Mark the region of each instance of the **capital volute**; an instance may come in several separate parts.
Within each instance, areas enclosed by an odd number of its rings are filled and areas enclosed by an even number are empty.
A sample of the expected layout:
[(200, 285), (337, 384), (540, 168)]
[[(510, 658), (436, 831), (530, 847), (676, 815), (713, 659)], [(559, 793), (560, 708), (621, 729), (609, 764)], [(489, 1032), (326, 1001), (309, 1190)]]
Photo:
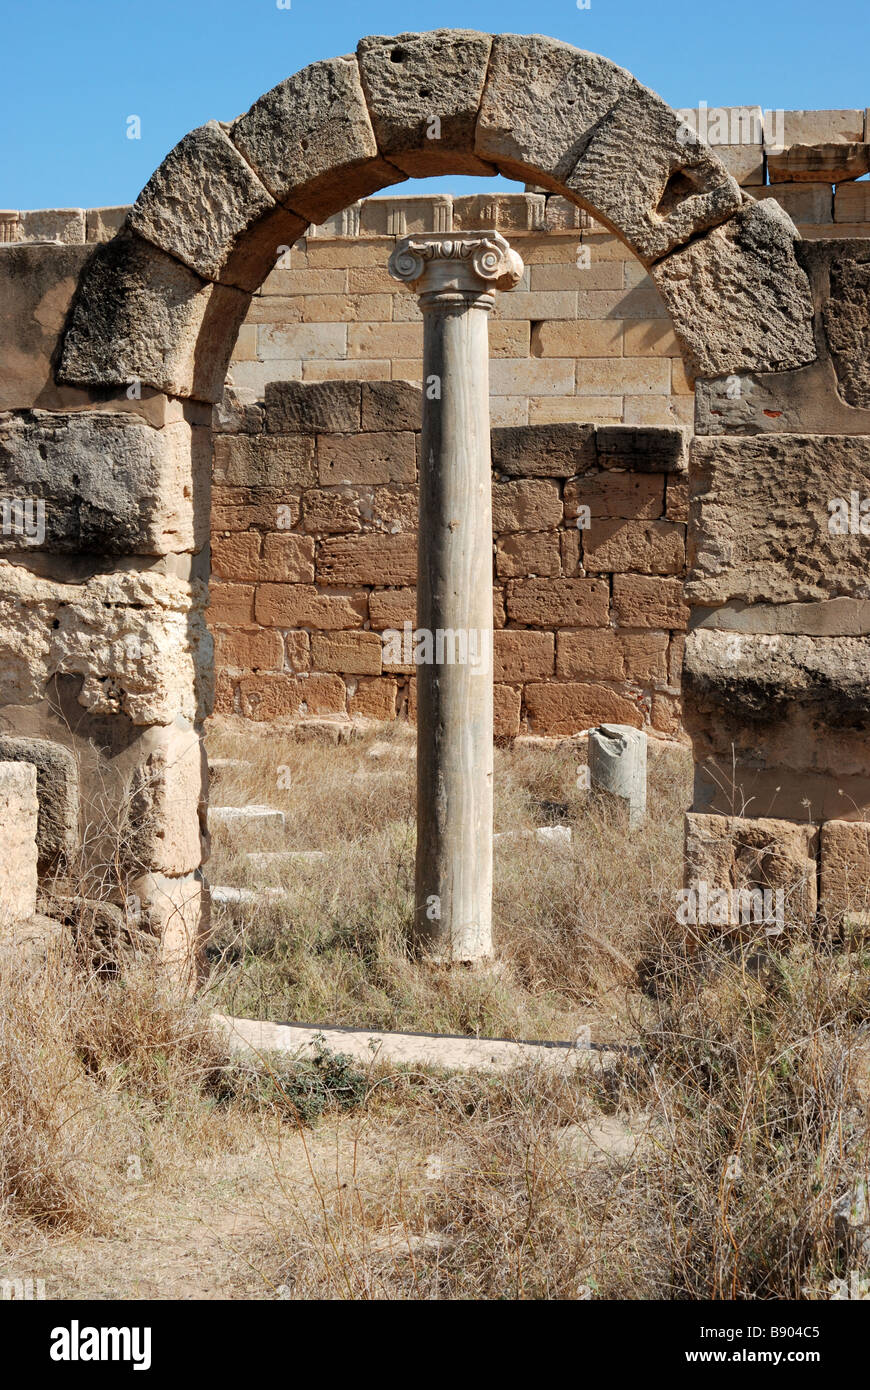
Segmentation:
[(398, 242), (389, 260), (389, 273), (421, 296), (421, 303), (443, 300), (448, 303), (457, 299), (480, 299), (483, 307), (491, 307), (494, 290), (510, 290), (520, 282), (524, 268), (522, 259), (501, 234), (495, 231), (481, 231), (452, 236), (437, 234), (408, 236)]

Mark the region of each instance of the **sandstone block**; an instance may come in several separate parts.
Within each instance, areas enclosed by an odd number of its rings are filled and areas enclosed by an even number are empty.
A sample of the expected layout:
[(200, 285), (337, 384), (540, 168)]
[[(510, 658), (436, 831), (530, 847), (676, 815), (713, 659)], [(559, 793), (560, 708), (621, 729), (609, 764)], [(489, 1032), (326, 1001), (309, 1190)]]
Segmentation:
[(356, 688), (348, 698), (348, 711), (352, 718), (359, 718), (383, 721), (395, 719), (396, 715), (397, 682), (393, 679), (385, 677), (363, 677), (357, 683)]
[(221, 485), (279, 488), (300, 488), (316, 486), (318, 480), (315, 459), (315, 441), (311, 436), (302, 434), (270, 435), (214, 436), (214, 482)]
[(525, 685), (524, 696), (530, 731), (534, 733), (550, 735), (569, 735), (602, 723), (621, 723), (641, 727), (643, 722), (640, 712), (630, 699), (603, 685), (574, 682), (554, 683)]
[(224, 624), (234, 626), (252, 622), (255, 589), (253, 584), (223, 583), (212, 580), (210, 587), (208, 618), (211, 625)]
[(319, 583), (340, 585), (359, 584), (398, 586), (416, 583), (417, 573), (417, 544), (415, 535), (402, 533), (395, 535), (368, 535), (328, 538), (319, 543), (316, 563), (317, 575)]
[(0, 865), (0, 929), (23, 921), (35, 915), (37, 892), (37, 835), (38, 813), (36, 768), (31, 763), (1, 761), (0, 766), (0, 828), (4, 849), (3, 861)]
[(143, 189), (129, 215), (129, 225), (143, 237), (187, 265), (205, 279), (221, 281), (248, 291), (255, 290), (275, 263), (280, 245), (291, 245), (306, 231), (307, 219), (288, 211), (274, 200), (217, 122), (211, 121), (189, 133), (173, 148)]
[(624, 469), (633, 471), (671, 474), (686, 471), (686, 452), (685, 437), (682, 429), (617, 425), (597, 426), (596, 443), (600, 467), (607, 469)]
[(0, 763), (29, 763), (35, 767), (38, 808), (37, 844), (39, 873), (43, 875), (72, 860), (79, 842), (79, 771), (76, 756), (68, 749), (51, 740), (0, 734)]
[(562, 631), (558, 633), (557, 642), (556, 673), (562, 678), (585, 681), (622, 681), (625, 675), (623, 650), (615, 630), (607, 628), (581, 632)]
[(410, 431), (400, 432), (384, 431), (349, 435), (321, 435), (317, 438), (316, 453), (320, 485), (355, 484), (382, 484), (390, 482), (414, 483), (416, 476), (416, 435)]
[(337, 534), (357, 532), (362, 529), (360, 500), (358, 496), (348, 495), (337, 489), (326, 490), (309, 489), (302, 496), (302, 530), (311, 533)]
[(373, 590), (369, 597), (369, 614), (372, 628), (380, 630), (389, 629), (402, 630), (406, 621), (416, 625), (416, 588), (394, 588)]
[(315, 674), (300, 676), (264, 674), (242, 678), (239, 683), (241, 711), (244, 717), (259, 722), (269, 722), (279, 719), (296, 719), (314, 715), (326, 716), (346, 713), (346, 687), (340, 676), (333, 674)]
[(592, 521), (590, 528), (583, 533), (583, 562), (586, 570), (601, 572), (621, 572), (636, 570), (648, 574), (663, 575), (681, 573), (685, 564), (685, 530), (680, 524), (659, 520), (626, 520), (619, 518), (602, 518)]
[(820, 831), (820, 886), (821, 906), (830, 917), (847, 912), (867, 912), (870, 908), (870, 826), (864, 821), (829, 820), (822, 825)]
[(518, 735), (520, 726), (521, 706), (521, 691), (505, 684), (496, 684), (493, 688), (494, 739), (503, 740), (512, 739)]
[[(28, 542), (52, 553), (159, 554), (200, 549), (208, 538), (209, 441), (207, 431), (179, 421), (155, 430), (136, 414), (86, 412), (70, 414), (39, 414), (0, 418), (0, 490), (7, 496), (42, 500), (44, 537)], [(28, 549), (28, 543), (15, 534), (0, 536), (0, 551)]]
[(812, 330), (813, 307), (807, 279), (794, 254), (796, 230), (787, 215), (769, 202), (750, 203), (728, 221), (654, 266), (651, 273), (673, 319), (675, 332), (684, 349), (687, 370), (701, 376), (723, 375), (744, 370), (779, 371), (814, 361), (816, 353)]
[(383, 187), (400, 182), (404, 176), (380, 158), (360, 83), (357, 62), (351, 57), (342, 57), (311, 64), (269, 91), (232, 125), (229, 136), (275, 199), (307, 220), (318, 224), (334, 212)]
[[(471, 154), (477, 113), (483, 92), (492, 40), (489, 35), (464, 30), (437, 30), (429, 33), (403, 34), (393, 38), (377, 36), (362, 38), (357, 49), (361, 78), (380, 153), (406, 174), (419, 178), (440, 173), (490, 173), (492, 168)], [(433, 138), (431, 122), (435, 114), (441, 120), (437, 138)]]
[(235, 629), (228, 631), (218, 631), (214, 633), (216, 663), (220, 669), (231, 669), (245, 671), (281, 671), (284, 659), (284, 642), (280, 633), (274, 630), (252, 629), (253, 630)]
[(520, 578), (530, 576), (557, 576), (561, 574), (561, 562), (559, 536), (554, 532), (531, 532), (509, 534), (498, 539), (496, 547), (496, 572), (499, 578)]
[(367, 431), (419, 431), (422, 423), (422, 393), (419, 388), (406, 381), (365, 382), (362, 386), (362, 430)]
[(613, 615), (621, 628), (686, 629), (690, 612), (683, 599), (683, 582), (678, 579), (631, 574), (613, 574)]
[(352, 630), (336, 632), (316, 632), (312, 638), (312, 666), (317, 670), (346, 674), (381, 675), (382, 641), (376, 632)]
[(92, 247), (30, 245), (0, 244), (0, 351), (4, 365), (0, 380), (0, 410), (40, 407), (46, 409), (57, 408), (76, 392), (55, 384), (52, 361), (82, 269), (91, 253)]
[(305, 631), (291, 631), (283, 634), (284, 656), (284, 667), (294, 672), (302, 672), (307, 671), (311, 668), (310, 647), (310, 634)]
[[(622, 319), (592, 320), (578, 320), (568, 321), (561, 320), (537, 322), (530, 338), (531, 356), (560, 358), (575, 357), (603, 358), (608, 356), (621, 357), (623, 350), (623, 323)], [(546, 266), (539, 269), (562, 271), (561, 266)], [(620, 262), (605, 262), (604, 266), (620, 268)]]
[(495, 358), (490, 361), (490, 388), (493, 396), (522, 396), (551, 394), (569, 396), (573, 394), (575, 379), (575, 365), (572, 358), (532, 358), (519, 359)]
[(836, 223), (847, 224), (870, 222), (870, 182), (863, 181), (856, 183), (847, 183), (839, 185), (836, 189), (834, 203), (834, 219)]
[(553, 629), (564, 626), (591, 627), (604, 627), (608, 622), (609, 590), (607, 582), (595, 579), (575, 578), (514, 580), (508, 583), (506, 604), (508, 616), (514, 621), (534, 626)]
[(552, 675), (554, 667), (554, 634), (550, 632), (540, 632), (506, 629), (494, 633), (493, 666), (494, 681), (519, 682), (545, 678)]
[(265, 583), (257, 586), (255, 598), (255, 614), (257, 623), (282, 628), (296, 628), (309, 627), (313, 629), (332, 630), (362, 626), (367, 614), (367, 601), (365, 593), (319, 593), (314, 585)]
[(291, 532), (268, 533), (264, 538), (258, 579), (287, 583), (305, 583), (314, 581), (314, 541), (310, 537), (297, 535)]
[[(783, 888), (785, 923), (813, 918), (816, 908), (816, 863), (818, 834), (815, 826), (768, 818), (752, 818), (687, 813), (685, 825), (686, 885), (692, 887), (704, 882), (709, 889)], [(712, 927), (701, 925), (699, 934), (708, 935)]]
[(612, 517), (631, 519), (659, 519), (664, 511), (664, 475), (655, 473), (643, 474), (614, 471), (588, 475), (566, 482), (564, 490), (565, 519), (578, 518), (580, 506), (588, 507), (591, 518)]
[(267, 383), (265, 393), (265, 427), (268, 432), (279, 434), (311, 434), (319, 432), (338, 433), (356, 431), (360, 424), (360, 384), (355, 381), (306, 382), (292, 381), (277, 381)]
[(492, 491), (493, 530), (497, 533), (512, 531), (539, 531), (560, 525), (562, 520), (562, 504), (559, 494), (559, 487), (556, 482), (532, 480), (521, 480), (507, 483), (494, 483)]
[(533, 477), (568, 477), (595, 467), (597, 463), (594, 425), (564, 423), (545, 426), (525, 426), (498, 428), (492, 431), (492, 455), (494, 468), (508, 476)]
[(816, 182), (779, 182), (760, 190), (757, 195), (760, 202), (770, 199), (776, 202), (795, 223), (818, 225), (832, 222), (834, 199), (830, 183)]
[(849, 505), (853, 489), (870, 496), (870, 438), (829, 436), (769, 435), (740, 439), (696, 439), (693, 444), (692, 508), (694, 519), (687, 593), (695, 603), (718, 603), (730, 600), (783, 602), (866, 594), (866, 539), (859, 534), (831, 534), (828, 502), (839, 497)]
[[(837, 375), (839, 391), (850, 406), (870, 409), (870, 362), (866, 348), (870, 331), (870, 255), (865, 248), (852, 242), (848, 250), (832, 257), (829, 266), (829, 293), (823, 308), (823, 320), (828, 345)], [(864, 422), (861, 427), (866, 430), (868, 425)]]

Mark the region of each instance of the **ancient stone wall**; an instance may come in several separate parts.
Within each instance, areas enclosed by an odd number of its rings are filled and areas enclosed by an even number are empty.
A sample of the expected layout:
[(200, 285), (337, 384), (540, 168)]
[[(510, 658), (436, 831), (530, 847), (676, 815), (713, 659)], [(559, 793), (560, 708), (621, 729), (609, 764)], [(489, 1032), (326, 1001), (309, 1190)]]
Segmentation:
[[(277, 382), (266, 388), (265, 402), (222, 413), (214, 446), (211, 607), (217, 669), (216, 712), (261, 721), (325, 716), (387, 720), (415, 716), (415, 675), (404, 648), (397, 662), (393, 634), (415, 626), (417, 561), (417, 462), (421, 408), (420, 389), (404, 382)], [(498, 427), (492, 433), (496, 735), (565, 734), (607, 720), (678, 733), (680, 664), (687, 611), (682, 602), (688, 486), (684, 437), (679, 429), (565, 423)]]

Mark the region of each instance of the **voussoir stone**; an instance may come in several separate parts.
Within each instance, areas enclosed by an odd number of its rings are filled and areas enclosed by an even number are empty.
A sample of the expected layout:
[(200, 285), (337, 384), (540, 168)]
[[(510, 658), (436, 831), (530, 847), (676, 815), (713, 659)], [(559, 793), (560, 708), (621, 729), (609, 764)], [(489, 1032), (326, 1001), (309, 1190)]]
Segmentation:
[(51, 740), (0, 734), (0, 762), (22, 762), (32, 764), (36, 770), (38, 809), (37, 845), (39, 871), (41, 875), (73, 858), (78, 842), (79, 792), (79, 772), (76, 757), (70, 750)]
[(566, 189), (622, 236), (645, 263), (654, 262), (680, 244), (735, 213), (744, 197), (737, 183), (711, 149), (702, 142), (681, 142), (677, 136), (682, 124), (676, 113), (651, 90), (633, 81), (592, 135), (576, 166), (564, 181)]
[[(208, 540), (207, 494), (210, 465), (209, 432), (178, 420), (158, 430), (134, 414), (85, 412), (59, 414), (37, 411), (0, 419), (0, 489), (8, 496), (22, 496), (43, 502), (44, 537), (30, 544), (50, 553), (157, 554), (200, 549)], [(28, 548), (19, 535), (0, 536), (0, 553)]]
[(274, 199), (314, 224), (385, 186), (401, 182), (407, 176), (380, 157), (354, 56), (346, 56), (314, 63), (272, 88), (231, 125), (230, 137)]
[(0, 704), (30, 705), (45, 699), (56, 676), (73, 676), (80, 680), (77, 704), (94, 716), (125, 715), (134, 724), (168, 724), (179, 714), (192, 722), (203, 715), (210, 698), (212, 640), (204, 622), (205, 586), (150, 571), (97, 574), (85, 584), (63, 583), (36, 576), (24, 568), (0, 560)]
[(696, 438), (692, 444), (691, 513), (694, 523), (689, 532), (689, 575), (685, 593), (697, 605), (735, 600), (779, 603), (847, 596), (855, 598), (870, 598), (866, 535), (831, 533), (829, 502), (839, 498), (848, 512), (856, 489), (862, 498), (870, 495), (870, 436), (765, 435), (742, 438)]
[(58, 374), (59, 381), (82, 386), (146, 384), (172, 395), (216, 402), (221, 399), (229, 358), (251, 298), (247, 292), (205, 281), (176, 259), (126, 228), (111, 241), (98, 246), (82, 275), (79, 291), (67, 324)]
[(135, 231), (203, 276), (251, 291), (257, 288), (280, 254), (280, 248), (292, 245), (305, 230), (307, 220), (278, 205), (217, 122), (212, 121), (184, 136), (151, 177), (130, 212), (129, 224)]
[(357, 52), (362, 83), (380, 153), (407, 175), (422, 177), (443, 173), (492, 174), (494, 169), (473, 154), (475, 125), (484, 87), (493, 36), (469, 30), (440, 30), (424, 33), (407, 33), (392, 37), (370, 36), (359, 41)]
[(545, 36), (496, 35), (475, 132), (475, 153), (494, 164), (508, 177), (537, 181), (547, 179), (560, 190), (589, 142), (592, 131), (634, 81), (630, 73), (606, 59)]
[(672, 318), (674, 330), (684, 350), (684, 362), (689, 372), (703, 377), (743, 371), (779, 371), (813, 362), (817, 356), (813, 333), (813, 307), (808, 278), (796, 259), (794, 244), (798, 234), (788, 215), (769, 199), (761, 203), (749, 202), (725, 223), (652, 266), (651, 274)]

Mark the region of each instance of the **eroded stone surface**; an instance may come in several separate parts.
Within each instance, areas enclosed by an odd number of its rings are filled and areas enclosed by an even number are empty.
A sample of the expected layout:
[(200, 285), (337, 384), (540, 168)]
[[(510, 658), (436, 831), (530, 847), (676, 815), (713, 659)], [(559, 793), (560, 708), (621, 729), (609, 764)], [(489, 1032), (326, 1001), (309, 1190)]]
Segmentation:
[(37, 884), (37, 823), (38, 813), (36, 769), (31, 763), (0, 761), (0, 835), (4, 852), (0, 860), (0, 930), (32, 916), (36, 910)]
[[(763, 817), (755, 818), (688, 813), (685, 822), (685, 879), (687, 887), (696, 887), (703, 881), (709, 889), (784, 889), (784, 925), (813, 917), (816, 909), (816, 862), (818, 834), (814, 825)], [(700, 935), (711, 933), (717, 928), (700, 924)]]
[(829, 348), (833, 359), (842, 395), (850, 406), (870, 408), (870, 249), (860, 247), (860, 242), (850, 254), (838, 256), (830, 265), (830, 296), (823, 308), (823, 320)]
[(829, 915), (847, 912), (867, 912), (870, 908), (870, 825), (863, 821), (853, 822), (833, 819), (822, 824), (820, 838), (820, 889), (822, 906)]
[(50, 740), (0, 734), (0, 762), (19, 762), (31, 764), (36, 769), (38, 810), (37, 848), (39, 873), (44, 874), (71, 861), (78, 845), (79, 797), (79, 772), (76, 757), (70, 750)]

